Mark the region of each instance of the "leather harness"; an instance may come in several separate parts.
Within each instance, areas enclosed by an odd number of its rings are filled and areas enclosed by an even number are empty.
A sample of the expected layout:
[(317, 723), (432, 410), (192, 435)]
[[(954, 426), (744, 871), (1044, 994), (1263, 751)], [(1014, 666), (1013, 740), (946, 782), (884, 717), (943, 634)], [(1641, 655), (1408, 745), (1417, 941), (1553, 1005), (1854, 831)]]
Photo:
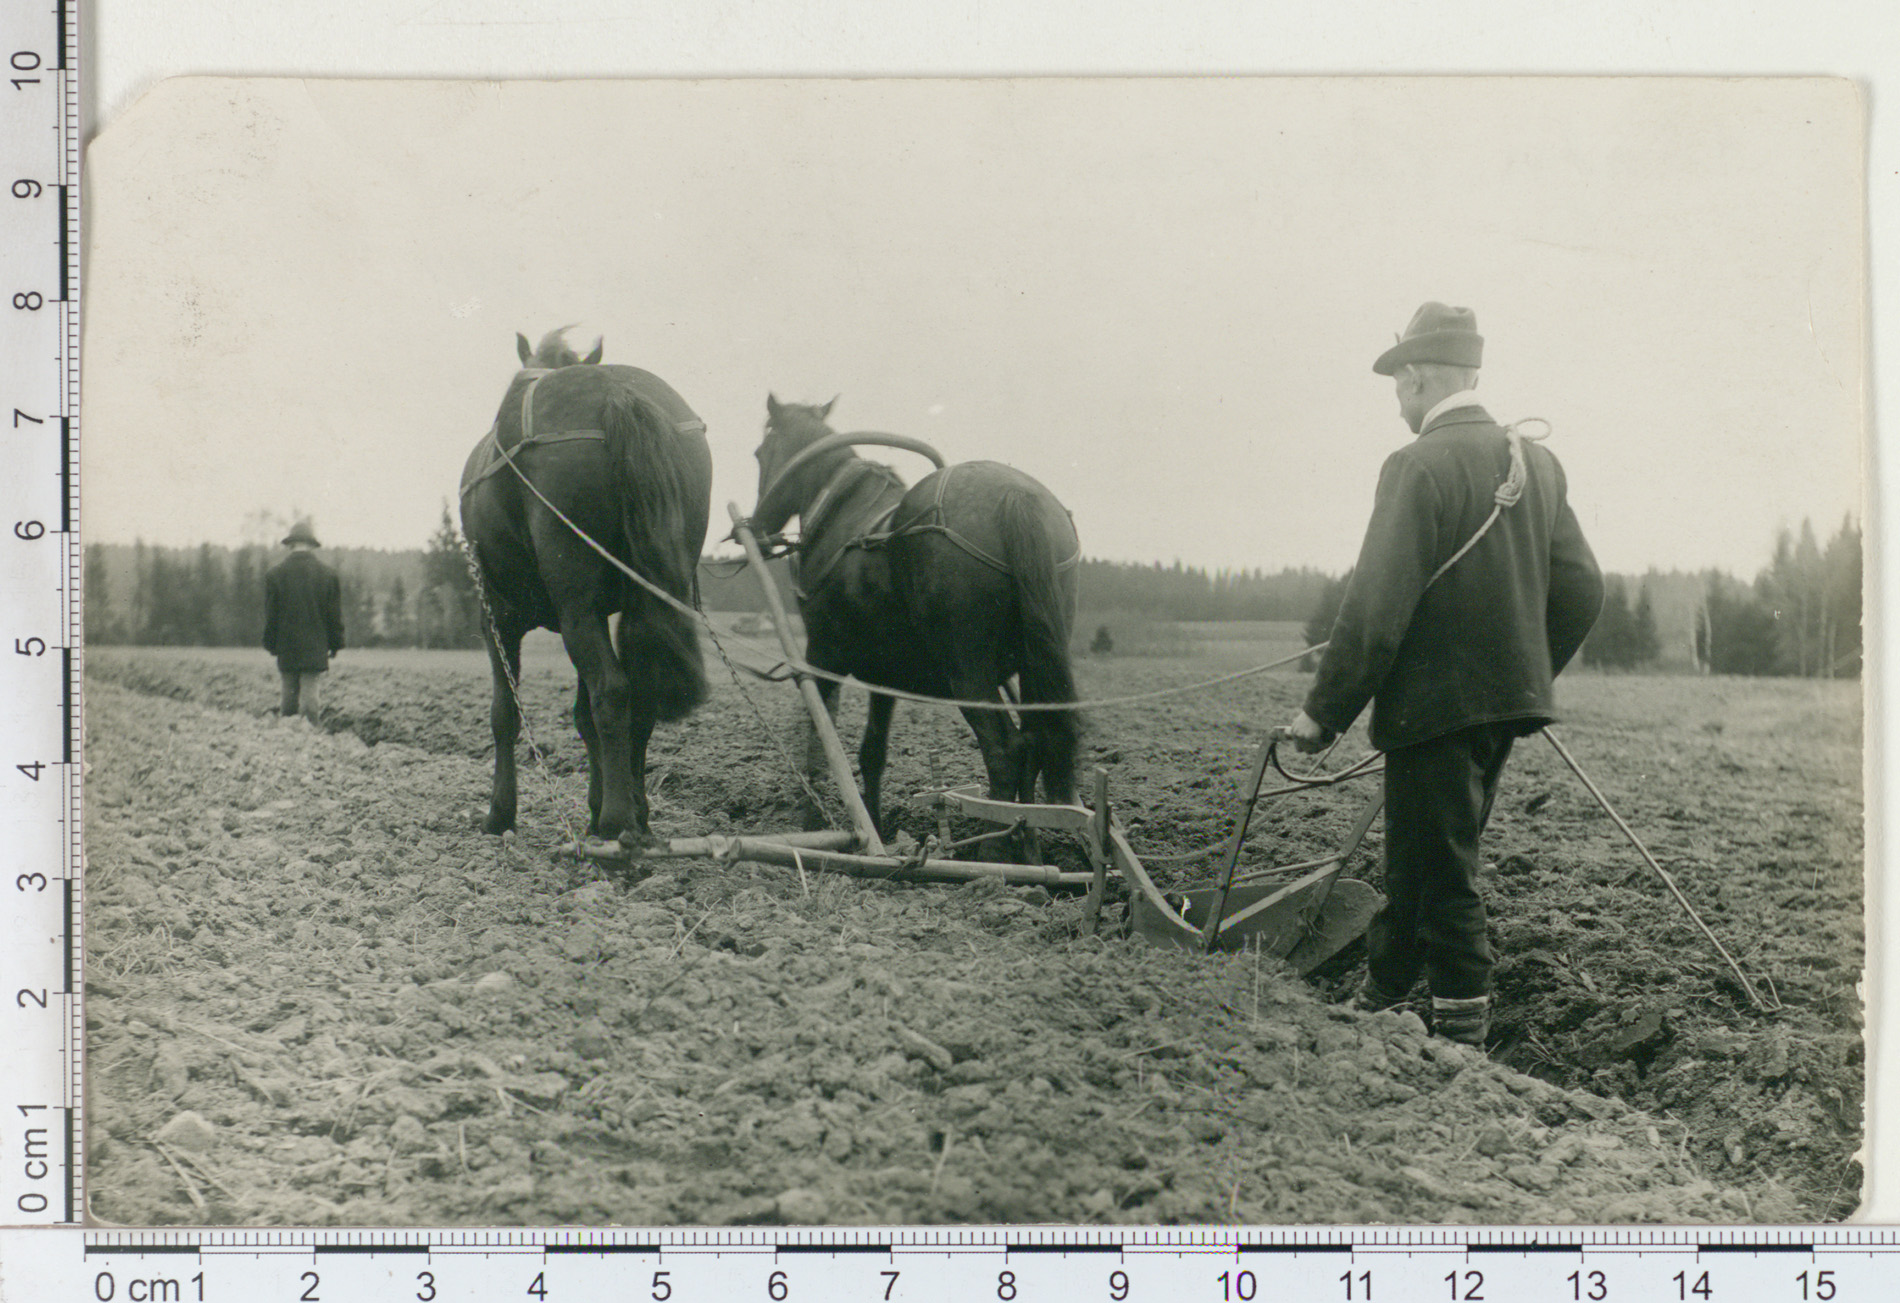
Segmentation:
[[(946, 522), (944, 501), (951, 478), (962, 466), (955, 463), (936, 472), (931, 501), (917, 519), (897, 529), (888, 528), (902, 503), (902, 498), (867, 521), (861, 531), (825, 555), (813, 558), (816, 563), (808, 572), (802, 564), (796, 588), (802, 599), (823, 582), (847, 552), (855, 547), (867, 551), (883, 547), (893, 540), (928, 533), (941, 534), (957, 548), (979, 562), (1008, 577), (1012, 573), (1008, 565)], [(846, 459), (813, 499), (810, 507), (801, 512), (801, 534), (808, 538), (818, 533), (837, 503), (868, 474), (876, 473), (902, 489), (902, 481), (887, 467), (854, 457)], [(1073, 568), (1080, 562), (1079, 544), (1075, 554), (1055, 565), (1058, 571)], [(802, 542), (799, 546), (802, 562), (808, 545)]]
[[(535, 429), (533, 401), (537, 387), (554, 369), (530, 368), (521, 373), (531, 377), (521, 399), (521, 438), (507, 451), (511, 456), (532, 445), (543, 446), (567, 442), (597, 441), (605, 443), (607, 433), (602, 429), (584, 428), (539, 432)], [(500, 414), (479, 443), (459, 489), (459, 496), (465, 498), (479, 484), (509, 464), (500, 446)], [(675, 422), (675, 429), (681, 433), (704, 432), (706, 428), (704, 421)]]

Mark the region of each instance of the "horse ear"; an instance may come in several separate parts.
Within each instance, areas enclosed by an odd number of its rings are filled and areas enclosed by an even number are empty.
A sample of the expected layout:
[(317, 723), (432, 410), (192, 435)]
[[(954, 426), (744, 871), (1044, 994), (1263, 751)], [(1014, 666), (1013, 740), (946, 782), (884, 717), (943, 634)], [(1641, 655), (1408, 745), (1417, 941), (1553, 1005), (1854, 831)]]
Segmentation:
[(781, 405), (774, 394), (768, 391), (767, 404), (768, 414), (773, 417), (777, 416), (781, 409)]
[(819, 410), (821, 417), (828, 417), (832, 409), (841, 396), (841, 394), (837, 394), (834, 398), (823, 405)]
[(597, 337), (596, 343), (592, 350), (583, 360), (583, 364), (598, 364), (602, 358), (604, 341), (601, 337)]
[(531, 345), (524, 335), (517, 332), (517, 352), (524, 367), (531, 361), (532, 355)]

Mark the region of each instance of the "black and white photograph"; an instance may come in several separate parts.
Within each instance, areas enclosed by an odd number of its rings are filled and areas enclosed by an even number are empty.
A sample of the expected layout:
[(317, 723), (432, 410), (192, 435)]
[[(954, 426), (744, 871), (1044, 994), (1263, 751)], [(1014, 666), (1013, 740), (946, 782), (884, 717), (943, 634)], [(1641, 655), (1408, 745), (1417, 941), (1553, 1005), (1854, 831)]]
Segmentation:
[(101, 1226), (1826, 1223), (1862, 1209), (1868, 1083), (1863, 542), (1869, 509), (1866, 102), (1843, 77), (1236, 77), (439, 81), (202, 77), (168, 80), (119, 113), (88, 149), (84, 385), (86, 1214)]

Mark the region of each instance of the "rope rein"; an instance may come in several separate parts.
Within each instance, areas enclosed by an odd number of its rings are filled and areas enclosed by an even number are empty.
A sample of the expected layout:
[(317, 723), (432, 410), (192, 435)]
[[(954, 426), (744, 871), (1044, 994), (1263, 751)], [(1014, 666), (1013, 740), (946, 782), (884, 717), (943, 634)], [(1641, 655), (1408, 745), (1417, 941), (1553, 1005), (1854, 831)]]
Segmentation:
[[(993, 700), (948, 698), (874, 685), (814, 666), (800, 657), (789, 662), (782, 655), (738, 635), (730, 635), (733, 643), (795, 672), (843, 685), (855, 685), (874, 693), (917, 704), (997, 711), (1071, 711), (1137, 704), (1210, 689), (1268, 672), (1299, 660), (1324, 646), (1308, 647), (1284, 657), (1238, 671), (1189, 684), (1123, 696), (1071, 702), (1005, 703)], [(583, 542), (653, 597), (708, 629), (718, 646), (717, 628), (705, 614), (647, 579), (585, 532), (530, 480), (509, 451), (497, 445), (502, 457), (535, 497)]]
[[(731, 635), (735, 644), (793, 671), (842, 685), (858, 684), (866, 690), (917, 704), (995, 711), (1073, 711), (1138, 704), (1213, 689), (1276, 669), (1310, 655), (1324, 644), (1242, 670), (1188, 684), (1116, 697), (1053, 703), (1005, 703), (991, 700), (948, 698), (873, 685), (814, 666), (800, 657), (792, 661), (740, 636)], [(1493, 510), (1478, 530), (1427, 580), (1427, 588), (1476, 545), (1506, 509), (1520, 501), (1529, 474), (1524, 444), (1548, 439), (1552, 427), (1546, 419), (1525, 418), (1505, 428), (1511, 463), (1506, 477), (1495, 492)], [(650, 595), (706, 628), (721, 656), (731, 669), (715, 625), (702, 611), (682, 601), (637, 572), (584, 531), (533, 483), (508, 449), (496, 441), (502, 459), (539, 501), (582, 541)], [(1528, 433), (1524, 427), (1535, 424), (1543, 427), (1541, 433)]]

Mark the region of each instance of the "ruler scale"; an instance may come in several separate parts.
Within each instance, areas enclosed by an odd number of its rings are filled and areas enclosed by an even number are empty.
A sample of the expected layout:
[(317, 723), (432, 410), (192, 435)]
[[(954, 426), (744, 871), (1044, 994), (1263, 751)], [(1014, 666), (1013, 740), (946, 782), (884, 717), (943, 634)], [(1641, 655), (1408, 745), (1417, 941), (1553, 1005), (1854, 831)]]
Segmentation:
[(758, 1299), (768, 1303), (926, 1303), (988, 1299), (1020, 1303), (1316, 1300), (1358, 1303), (1674, 1300), (1678, 1303), (1818, 1303), (1891, 1297), (1900, 1276), (1900, 1233), (1876, 1228), (1630, 1229), (1579, 1228), (1307, 1228), (1296, 1231), (1098, 1228), (1061, 1230), (986, 1227), (937, 1229), (585, 1231), (241, 1231), (65, 1232), (34, 1255), (18, 1251), (31, 1231), (0, 1232), (0, 1279), (10, 1299), (203, 1303), (207, 1300), (418, 1300), (422, 1303), (512, 1299), (685, 1303)]
[(70, 1225), (82, 1218), (83, 1076), (80, 987), (80, 599), (84, 557), (77, 540), (80, 160), (77, 23), (71, 0), (40, 6), (17, 4), (0, 13), (0, 53), (7, 85), (0, 86), (0, 352), (0, 438), (7, 469), (0, 481), (0, 756), (0, 1048), (0, 1223)]

